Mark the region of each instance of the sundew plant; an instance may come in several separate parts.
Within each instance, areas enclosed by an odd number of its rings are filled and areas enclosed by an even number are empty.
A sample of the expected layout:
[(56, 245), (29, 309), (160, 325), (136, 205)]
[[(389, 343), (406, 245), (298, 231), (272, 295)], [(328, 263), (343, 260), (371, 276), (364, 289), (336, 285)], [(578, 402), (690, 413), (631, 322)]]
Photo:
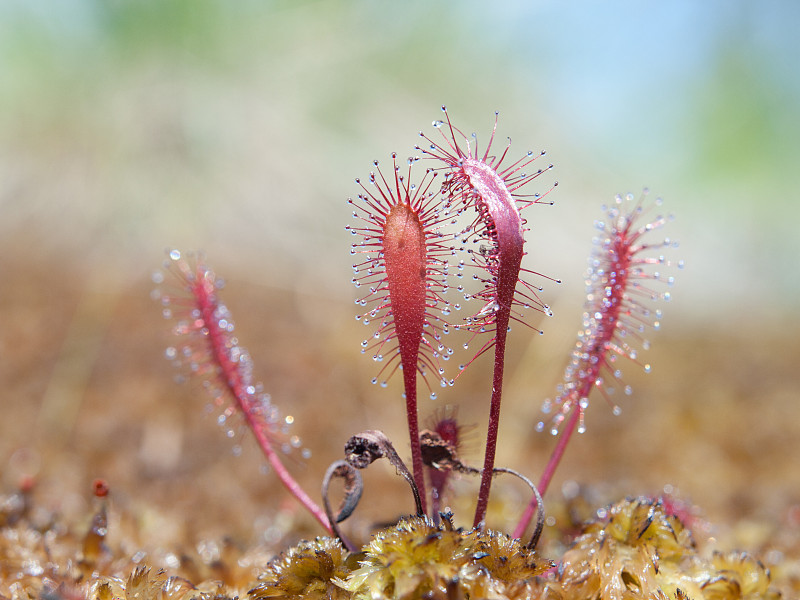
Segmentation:
[[(402, 161), (395, 152), (384, 167), (376, 159), (366, 179), (355, 179), (359, 192), (350, 200), (353, 222), (345, 228), (355, 239), (349, 251), (354, 258), (352, 280), (358, 290), (356, 318), (372, 331), (362, 344), (362, 352), (378, 364), (373, 382), (387, 388), (390, 378), (400, 371), (408, 425), (411, 468), (407, 469), (391, 442), (383, 435), (348, 442), (349, 457), (327, 477), (346, 477), (347, 498), (336, 514), (328, 514), (294, 481), (281, 456), (300, 444), (261, 385), (252, 379), (252, 359), (236, 338), (231, 313), (219, 299), (221, 282), (200, 256), (171, 249), (165, 267), (175, 275), (157, 293), (166, 316), (174, 320), (180, 343), (166, 350), (169, 358), (201, 381), (221, 410), (220, 423), (241, 414), (285, 488), (330, 532), (353, 511), (360, 489), (352, 464), (386, 455), (411, 484), (419, 516), (440, 520), (427, 506), (441, 507), (447, 487), (435, 482), (453, 471), (480, 477), (473, 526), (483, 530), (493, 479), (500, 471), (495, 465), (502, 400), (507, 340), (513, 324), (521, 325), (515, 335), (541, 334), (530, 321), (530, 313), (554, 314), (544, 299), (544, 284), (560, 281), (523, 267), (523, 257), (529, 252), (527, 219), (535, 219), (534, 209), (552, 205), (557, 180), (539, 184), (554, 168), (543, 151), (528, 151), (515, 158), (510, 141), (497, 141), (498, 114), (484, 144), (455, 126), (444, 106), (444, 119), (433, 123), (435, 135), (419, 132), (424, 143), (415, 147), (416, 155)], [(640, 198), (617, 196), (601, 221), (587, 278), (587, 312), (556, 399), (546, 401), (538, 427), (560, 437), (537, 487), (523, 474), (519, 474), (532, 488), (531, 502), (521, 516), (518, 538), (541, 506), (540, 500), (574, 430), (585, 430), (584, 417), (592, 391), (610, 401), (610, 380), (621, 378), (620, 359), (639, 363), (639, 349), (650, 345), (644, 336), (647, 328), (657, 328), (661, 310), (654, 305), (668, 296), (662, 288), (673, 282), (661, 272), (671, 264), (662, 252), (674, 244), (668, 239), (654, 239), (654, 232), (670, 220), (657, 212), (661, 200), (650, 202), (645, 191)], [(437, 388), (456, 385), (459, 374), (490, 350), (494, 356), (492, 373), (487, 382), (488, 418), (482, 468), (464, 465), (458, 456), (457, 422), (452, 416), (421, 431), (417, 399), (420, 385), (435, 400)], [(464, 354), (458, 365), (452, 357)]]
[[(206, 388), (219, 408), (221, 424), (241, 414), (285, 489), (313, 515), (325, 535), (293, 547), (274, 560), (248, 594), (252, 599), (286, 598), (773, 598), (766, 569), (744, 553), (701, 558), (679, 511), (660, 498), (628, 499), (611, 507), (574, 537), (572, 548), (556, 562), (540, 556), (537, 548), (544, 522), (544, 495), (574, 433), (586, 431), (586, 410), (597, 396), (617, 415), (634, 391), (623, 380), (624, 365), (650, 370), (641, 353), (649, 347), (649, 334), (660, 327), (662, 303), (668, 299), (674, 268), (684, 266), (669, 256), (677, 244), (658, 232), (672, 220), (647, 193), (618, 195), (600, 213), (586, 277), (585, 311), (556, 396), (544, 402), (541, 421), (531, 424), (532, 435), (553, 435), (554, 448), (538, 478), (496, 464), (508, 336), (539, 335), (538, 318), (554, 315), (546, 299), (549, 286), (558, 284), (528, 237), (528, 223), (555, 201), (557, 185), (544, 150), (516, 153), (509, 141), (499, 142), (497, 113), (487, 137), (463, 133), (443, 106), (443, 114), (407, 160), (394, 153), (382, 164), (375, 160), (367, 177), (356, 179), (349, 232), (358, 319), (369, 329), (360, 351), (377, 364), (373, 383), (389, 388), (399, 378), (407, 416), (408, 446), (393, 443), (379, 428), (355, 433), (344, 445), (344, 457), (332, 464), (321, 479), (321, 504), (292, 477), (284, 456), (303, 447), (277, 406), (252, 375), (252, 359), (235, 336), (231, 313), (220, 300), (221, 283), (201, 257), (171, 250), (165, 266), (175, 277), (158, 276), (160, 301), (180, 342), (166, 350), (169, 358)], [(388, 528), (376, 531), (367, 543), (351, 541), (341, 526), (356, 510), (364, 485), (359, 471), (384, 457), (409, 485), (414, 510)], [(493, 355), (492, 369), (484, 379), (487, 412), (483, 464), (469, 466), (459, 455), (464, 429), (453, 406), (437, 408), (432, 418), (421, 422), (418, 400), (422, 394), (436, 400), (439, 389), (457, 386), (463, 369), (478, 369), (481, 354)], [(495, 476), (513, 475), (529, 486), (530, 500), (520, 506), (517, 526), (509, 533), (494, 530), (486, 521)], [(473, 477), (477, 480), (471, 529), (457, 527), (448, 505), (452, 477)], [(336, 506), (330, 498), (334, 479), (342, 485)], [(537, 272), (522, 266), (528, 253)], [(401, 456), (410, 455), (410, 469)]]

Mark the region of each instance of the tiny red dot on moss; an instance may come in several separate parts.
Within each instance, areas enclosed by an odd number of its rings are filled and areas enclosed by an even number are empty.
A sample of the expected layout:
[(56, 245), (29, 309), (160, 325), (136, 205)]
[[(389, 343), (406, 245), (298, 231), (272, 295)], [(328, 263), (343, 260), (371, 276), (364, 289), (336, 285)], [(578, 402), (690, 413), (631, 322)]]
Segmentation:
[(98, 478), (94, 480), (92, 486), (95, 497), (102, 498), (106, 497), (109, 494), (110, 490), (109, 486), (106, 480)]

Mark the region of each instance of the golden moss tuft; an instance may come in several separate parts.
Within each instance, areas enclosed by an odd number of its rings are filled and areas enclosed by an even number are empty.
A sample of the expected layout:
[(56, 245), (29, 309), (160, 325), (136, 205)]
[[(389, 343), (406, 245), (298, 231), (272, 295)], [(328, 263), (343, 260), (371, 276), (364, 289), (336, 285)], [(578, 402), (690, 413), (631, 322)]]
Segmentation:
[(614, 600), (664, 599), (679, 600), (775, 600), (781, 596), (771, 589), (769, 572), (762, 564), (745, 553), (716, 554), (708, 561), (698, 553), (689, 531), (676, 516), (669, 514), (659, 500), (639, 498), (625, 500), (609, 508), (604, 517), (586, 525), (571, 549), (564, 554), (558, 581), (550, 584), (550, 593), (565, 600), (581, 599)]
[(552, 563), (539, 559), (518, 541), (503, 534), (487, 531), (461, 532), (448, 527), (436, 526), (424, 517), (413, 517), (402, 520), (397, 526), (378, 533), (365, 548), (365, 556), (359, 568), (340, 584), (358, 599), (396, 598), (405, 600), (427, 597), (502, 598), (529, 597), (537, 575), (550, 568)]
[(770, 590), (770, 573), (763, 564), (745, 552), (719, 553), (715, 552), (710, 562), (711, 569), (703, 568), (696, 578), (703, 582), (701, 586), (705, 598), (715, 600), (719, 599), (740, 598), (747, 600), (766, 599), (776, 599), (780, 597), (777, 592)]
[(553, 562), (538, 557), (518, 540), (502, 533), (489, 530), (481, 531), (474, 530), (466, 536), (474, 539), (474, 544), (470, 553), (471, 561), (459, 569), (459, 587), (464, 594), (471, 598), (529, 598), (542, 587), (536, 578), (552, 567)]
[(378, 532), (365, 548), (366, 555), (359, 568), (350, 575), (346, 582), (341, 582), (342, 587), (352, 592), (355, 598), (377, 598), (392, 597), (400, 599), (417, 598), (433, 591), (445, 593), (448, 583), (454, 579), (469, 547), (462, 543), (462, 535), (456, 531), (446, 531), (434, 525), (425, 517), (410, 517), (399, 522), (397, 526)]
[[(41, 510), (19, 509), (16, 499), (0, 496), (0, 600), (214, 600), (323, 599), (327, 600), (440, 599), (652, 600), (778, 600), (768, 568), (744, 552), (699, 553), (688, 528), (658, 500), (643, 498), (625, 500), (606, 509), (601, 516), (583, 526), (555, 572), (552, 563), (501, 532), (455, 529), (447, 519), (439, 526), (424, 517), (410, 517), (376, 534), (360, 553), (348, 553), (338, 541), (328, 538), (305, 541), (271, 560), (273, 549), (245, 549), (236, 544), (204, 542), (197, 549), (137, 551), (135, 521), (115, 520), (125, 544), (112, 540), (101, 559), (90, 565), (83, 557), (86, 536), (91, 534), (90, 513), (80, 527), (68, 527), (56, 514)], [(796, 559), (787, 551), (787, 558), (776, 567), (776, 575), (785, 586)]]
[(325, 537), (318, 537), (313, 542), (305, 541), (284, 553), (270, 564), (260, 583), (249, 592), (251, 600), (263, 600), (267, 598), (322, 600), (333, 600), (349, 598), (350, 594), (333, 582), (348, 575), (355, 562), (337, 540)]
[(167, 576), (163, 570), (153, 571), (145, 565), (138, 565), (126, 580), (114, 577), (101, 578), (95, 581), (86, 600), (236, 600), (237, 596), (224, 589), (220, 583), (209, 583), (199, 589), (186, 579), (176, 576)]

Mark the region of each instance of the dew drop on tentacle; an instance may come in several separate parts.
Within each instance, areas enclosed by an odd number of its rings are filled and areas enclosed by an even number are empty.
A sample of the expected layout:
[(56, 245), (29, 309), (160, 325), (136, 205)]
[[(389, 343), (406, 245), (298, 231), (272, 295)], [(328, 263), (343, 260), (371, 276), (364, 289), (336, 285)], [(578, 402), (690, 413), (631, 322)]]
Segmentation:
[[(660, 309), (652, 311), (642, 305), (642, 299), (665, 300), (670, 293), (652, 289), (654, 281), (670, 288), (675, 279), (664, 270), (679, 263), (671, 263), (666, 256), (657, 254), (658, 249), (672, 244), (668, 237), (665, 244), (654, 244), (640, 239), (649, 232), (659, 228), (672, 219), (662, 216), (652, 217), (651, 207), (640, 200), (626, 208), (623, 203), (633, 201), (633, 194), (624, 196), (617, 195), (611, 207), (603, 206), (605, 217), (596, 221), (595, 226), (600, 233), (593, 240), (594, 249), (585, 280), (587, 288), (586, 309), (571, 363), (565, 368), (564, 383), (559, 388), (555, 403), (561, 407), (559, 414), (569, 412), (568, 407), (575, 402), (575, 396), (588, 380), (594, 387), (601, 387), (607, 400), (612, 390), (602, 382), (602, 373), (614, 376), (626, 396), (632, 395), (632, 389), (622, 381), (622, 369), (614, 365), (617, 359), (628, 358), (640, 365), (647, 373), (651, 366), (638, 363), (638, 350), (630, 345), (637, 343), (641, 349), (648, 350), (651, 344), (643, 335), (648, 328), (659, 329)], [(638, 218), (650, 218), (649, 224), (643, 225), (635, 223)], [(550, 420), (557, 429), (563, 418)], [(620, 407), (611, 404), (612, 413), (618, 414)]]

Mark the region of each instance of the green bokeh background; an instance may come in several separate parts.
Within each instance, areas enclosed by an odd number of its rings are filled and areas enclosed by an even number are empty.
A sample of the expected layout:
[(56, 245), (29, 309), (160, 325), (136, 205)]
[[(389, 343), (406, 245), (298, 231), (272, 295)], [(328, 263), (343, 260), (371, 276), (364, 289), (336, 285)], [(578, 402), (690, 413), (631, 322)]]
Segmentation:
[(794, 2), (578, 2), (568, 8), (555, 2), (196, 1), (66, 1), (62, 2), (5, 2), (0, 9), (0, 231), (4, 260), (31, 255), (68, 260), (97, 274), (102, 286), (122, 285), (160, 261), (165, 246), (205, 250), (228, 273), (240, 266), (252, 280), (349, 297), (347, 240), (341, 229), (349, 217), (344, 198), (357, 192), (352, 179), (367, 173), (373, 158), (412, 154), (419, 129), (427, 131), (444, 103), (463, 130), (487, 134), (496, 110), (500, 111), (500, 135), (513, 137), (515, 151), (547, 149), (559, 183), (554, 207), (531, 210), (530, 265), (566, 280), (556, 297), (573, 298), (579, 289), (593, 221), (615, 193), (650, 188), (678, 218), (670, 234), (681, 241), (679, 256), (687, 262), (673, 304), (687, 327), (713, 323), (758, 330), (792, 317), (800, 289), (796, 264), (800, 143), (798, 44), (793, 33), (800, 11)]

